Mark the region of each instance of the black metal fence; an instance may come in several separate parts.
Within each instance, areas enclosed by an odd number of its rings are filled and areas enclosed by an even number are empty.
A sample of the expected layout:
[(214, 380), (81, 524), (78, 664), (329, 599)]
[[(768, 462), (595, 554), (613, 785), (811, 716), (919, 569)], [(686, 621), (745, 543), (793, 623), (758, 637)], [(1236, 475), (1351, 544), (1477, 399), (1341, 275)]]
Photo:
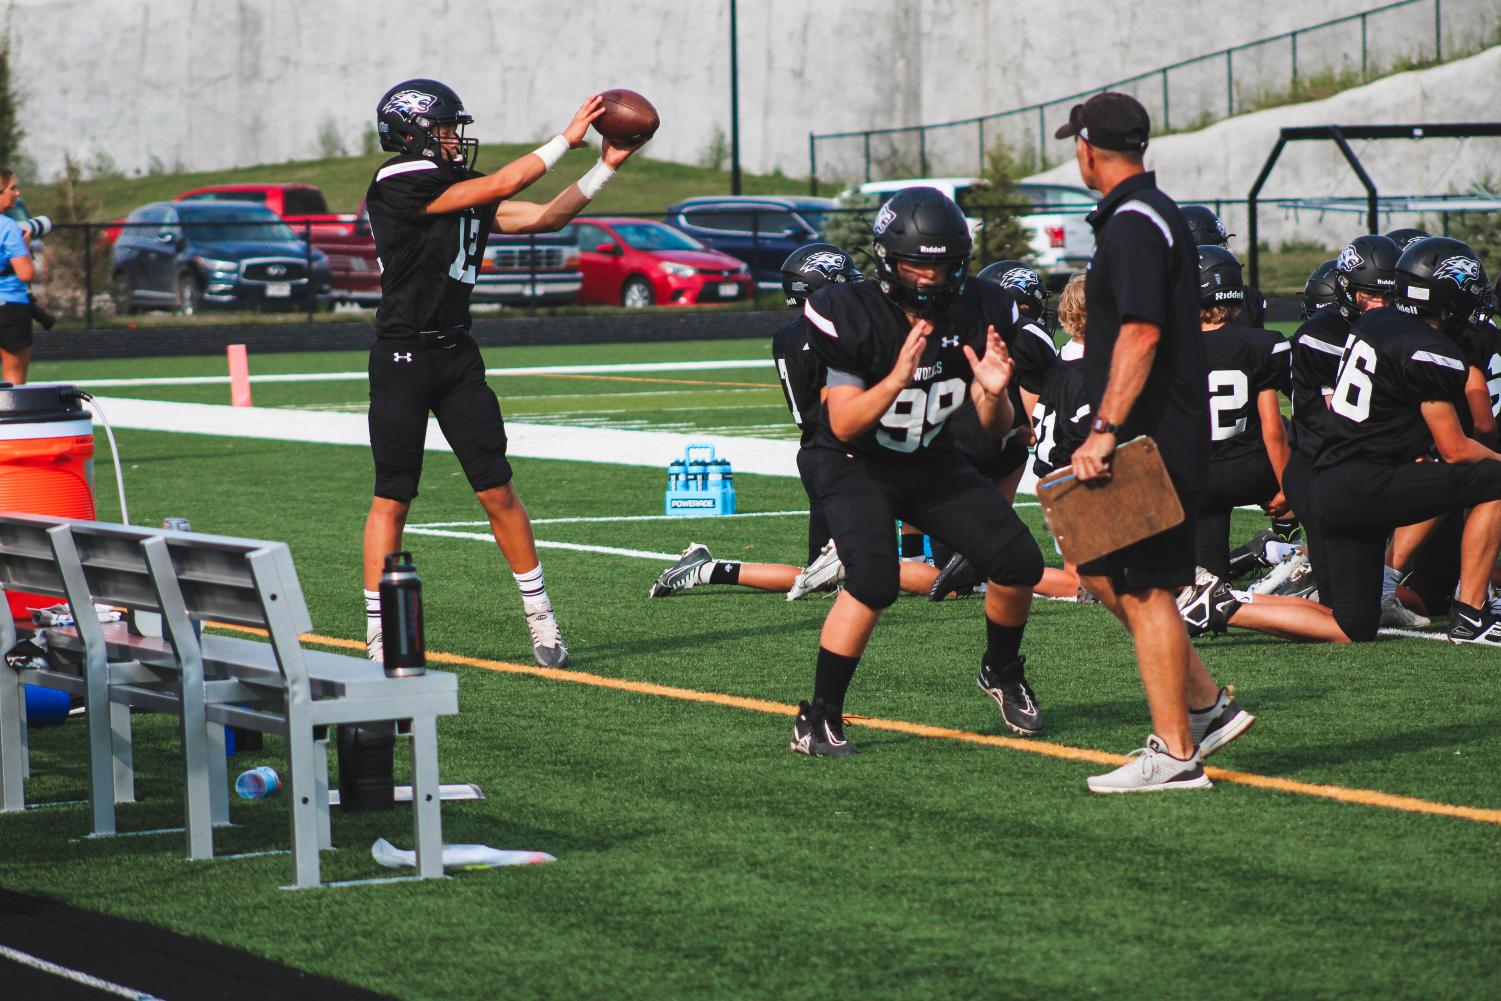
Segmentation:
[(1195, 129), (1237, 113), (1356, 84), (1398, 66), (1434, 62), (1496, 43), (1501, 25), (1501, 5), (1492, 0), (1402, 0), (1369, 10), (1170, 64), (1080, 92), (992, 114), (914, 126), (809, 134), (810, 193), (819, 194), (821, 178), (847, 183), (892, 177), (982, 174), (987, 150), (1000, 141), (1020, 160), (1042, 170), (1072, 150), (1052, 139), (1053, 130), (1065, 121), (1070, 106), (1104, 90), (1130, 92), (1148, 108), (1158, 133)]

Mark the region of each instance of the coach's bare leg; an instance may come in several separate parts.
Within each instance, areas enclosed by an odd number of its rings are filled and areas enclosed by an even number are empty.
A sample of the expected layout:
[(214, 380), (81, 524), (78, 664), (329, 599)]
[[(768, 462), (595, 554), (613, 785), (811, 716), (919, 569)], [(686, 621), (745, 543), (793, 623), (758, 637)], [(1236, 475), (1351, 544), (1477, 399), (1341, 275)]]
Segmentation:
[(848, 657), (861, 657), (881, 613), (860, 601), (847, 590), (843, 590), (838, 595), (826, 618), (820, 637), (821, 646), (832, 653)]
[(488, 518), (493, 535), (502, 554), (514, 574), (524, 574), (540, 565), (531, 523), (527, 512), (513, 485), (509, 484), (475, 492)]
[(16, 352), (0, 351), (0, 369), (3, 373), (4, 380), (16, 386), (22, 385), (26, 383), (32, 348), (28, 347)]
[(368, 514), (364, 530), (363, 553), (363, 573), (365, 590), (372, 591), (378, 590), (386, 554), (400, 550), (404, 528), (410, 508), (410, 502), (397, 501), (388, 498), (374, 497)]

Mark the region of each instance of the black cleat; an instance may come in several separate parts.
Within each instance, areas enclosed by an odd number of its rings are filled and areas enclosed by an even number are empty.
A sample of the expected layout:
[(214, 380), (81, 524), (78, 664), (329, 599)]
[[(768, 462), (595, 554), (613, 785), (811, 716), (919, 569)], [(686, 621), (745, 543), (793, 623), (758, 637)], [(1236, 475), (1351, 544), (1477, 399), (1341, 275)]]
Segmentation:
[(858, 749), (844, 738), (842, 712), (828, 712), (822, 704), (801, 702), (794, 724), (790, 750), (811, 756), (846, 756), (858, 753)]
[(1501, 616), (1489, 607), (1477, 609), (1456, 601), (1450, 605), (1450, 623), (1447, 633), (1449, 642), (1456, 645), (1468, 643), (1501, 647)]
[(1241, 605), (1221, 579), (1209, 572), (1201, 569), (1193, 585), (1179, 599), (1179, 609), (1190, 637), (1197, 637), (1207, 632), (1222, 634), (1227, 630), (1230, 618)]
[(698, 582), (698, 573), (703, 565), (713, 560), (708, 548), (702, 544), (692, 542), (683, 552), (675, 563), (662, 572), (649, 589), (649, 598), (660, 598), (694, 587)]
[(977, 679), (978, 687), (996, 702), (1006, 725), (1020, 736), (1034, 736), (1043, 731), (1044, 721), (1034, 693), (1024, 676), (1025, 657), (1021, 656), (1001, 672), (993, 668), (983, 656)]
[(1236, 579), (1259, 569), (1268, 569), (1273, 565), (1266, 558), (1266, 545), (1274, 541), (1283, 541), (1277, 532), (1270, 527), (1256, 533), (1245, 544), (1230, 551), (1229, 556), (1230, 579)]
[(955, 552), (933, 583), (928, 594), (929, 601), (941, 601), (951, 593), (966, 594), (983, 582), (983, 577), (974, 564), (961, 554)]

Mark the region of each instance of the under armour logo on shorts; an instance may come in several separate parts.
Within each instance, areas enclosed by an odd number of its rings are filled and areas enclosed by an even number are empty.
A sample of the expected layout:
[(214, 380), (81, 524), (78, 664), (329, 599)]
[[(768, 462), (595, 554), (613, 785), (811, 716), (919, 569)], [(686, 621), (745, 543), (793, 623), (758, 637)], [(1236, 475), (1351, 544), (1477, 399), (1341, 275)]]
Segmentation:
[(410, 351), (405, 354), (396, 351), (393, 355), (393, 362), (411, 362), (413, 359), (413, 355)]
[(958, 347), (960, 343), (960, 339), (957, 335), (950, 337), (942, 337), (940, 343), (942, 348)]

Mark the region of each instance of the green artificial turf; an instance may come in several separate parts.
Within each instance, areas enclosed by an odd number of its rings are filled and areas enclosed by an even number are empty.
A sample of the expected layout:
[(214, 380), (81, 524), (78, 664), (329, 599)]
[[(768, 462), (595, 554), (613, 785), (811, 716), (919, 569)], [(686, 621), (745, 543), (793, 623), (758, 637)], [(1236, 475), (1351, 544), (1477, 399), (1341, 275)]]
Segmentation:
[[(1101, 766), (854, 725), (847, 732), (864, 753), (849, 760), (811, 760), (788, 753), (788, 717), (460, 666), (461, 714), (439, 724), (443, 781), (479, 783), (487, 799), (444, 805), (445, 841), (553, 852), (556, 865), (460, 873), (453, 880), (287, 892), (288, 856), (185, 863), (181, 835), (87, 840), (87, 808), (69, 805), (0, 817), (2, 885), (198, 935), (405, 998), (760, 996), (1204, 998), (1489, 997), (1500, 977), (1501, 830), (1496, 825), (1355, 805), (1224, 782), (1207, 794), (1091, 798), (1082, 781)], [(1482, 807), (1501, 806), (1501, 711), (1487, 695), (1499, 664), (1493, 651), (1393, 638), (1353, 649), (1304, 646), (1235, 632), (1198, 645), (1213, 674), (1237, 687), (1258, 725), (1212, 762), (1225, 768)], [(645, 596), (662, 563), (623, 555), (542, 549), (548, 584), (581, 672), (790, 704), (807, 697), (826, 600), (707, 586), (655, 602)], [(359, 544), (372, 471), (365, 449), (119, 430), (132, 521), (188, 516), (197, 530), (288, 540), (319, 634), (360, 639)], [(1008, 733), (972, 679), (985, 640), (980, 601), (904, 598), (885, 614), (849, 693), (850, 712), (998, 736)], [(1024, 645), (1052, 743), (1123, 753), (1141, 743), (1150, 726), (1126, 635), (1100, 608), (1039, 600)], [(407, 535), (425, 590), (429, 648), (502, 662), (530, 663), (516, 589), (491, 542)], [(697, 540), (725, 559), (795, 562), (805, 554), (805, 521), (792, 517), (538, 524), (539, 540), (672, 553)], [(517, 485), (535, 520), (660, 514), (663, 470), (517, 458)], [(120, 808), (122, 830), (147, 830), (181, 823), (173, 720), (137, 715), (140, 802)], [(760, 357), (765, 345), (724, 343), (486, 351), (489, 365)], [(335, 851), (322, 856), (325, 881), (384, 876), (367, 851), (377, 836), (411, 847), (410, 813), (334, 815)], [(77, 801), (87, 794), (83, 727), (75, 722), (34, 733), (33, 801)], [(431, 453), (410, 525), (481, 519), (452, 456)], [(234, 828), (216, 834), (219, 854), (286, 847), (286, 802), (233, 802)], [(218, 374), (214, 358), (36, 365), (36, 378)], [(736, 475), (741, 512), (801, 511), (807, 503), (797, 479)], [(656, 399), (600, 395), (664, 384), (579, 382), (572, 410), (628, 408), (650, 426), (670, 425)], [(361, 399), (362, 382), (257, 385), (257, 398), (284, 405)], [(351, 353), (252, 358), (252, 371), (358, 371), (364, 358)], [(732, 426), (742, 400), (706, 387), (690, 395), (694, 428)], [(781, 404), (769, 371), (655, 372), (665, 378), (765, 383), (768, 407)], [(105, 440), (99, 436), (100, 517), (117, 517)], [(527, 382), (495, 380), (508, 414), (523, 414)], [(265, 753), (236, 756), (230, 769), (282, 763), (280, 740), (268, 738)], [(1051, 562), (1058, 562), (1035, 507), (1021, 508)], [(1236, 512), (1236, 540), (1266, 524), (1259, 514)], [(191, 400), (158, 388), (103, 393)]]

